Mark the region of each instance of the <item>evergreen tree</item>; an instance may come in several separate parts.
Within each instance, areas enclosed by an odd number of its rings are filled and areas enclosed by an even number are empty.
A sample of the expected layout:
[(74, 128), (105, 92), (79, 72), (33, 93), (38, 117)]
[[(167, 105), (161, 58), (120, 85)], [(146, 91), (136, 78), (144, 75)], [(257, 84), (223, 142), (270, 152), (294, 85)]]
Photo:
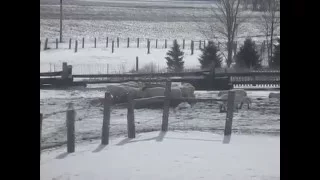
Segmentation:
[(219, 50), (218, 49), (212, 41), (209, 41), (207, 46), (205, 48), (201, 49), (202, 53), (202, 54), (199, 59), (199, 61), (201, 65), (201, 69), (207, 69), (212, 67), (218, 68), (222, 66), (222, 58), (217, 54)]
[(276, 40), (278, 41), (278, 45), (275, 45), (275, 48), (274, 53), (272, 58), (271, 67), (278, 68), (280, 68), (280, 39)]
[(254, 42), (249, 38), (247, 38), (244, 43), (244, 44), (240, 49), (236, 56), (236, 66), (240, 68), (257, 68), (261, 67), (261, 61), (260, 56), (256, 50), (256, 46)]
[(182, 72), (184, 67), (184, 63), (183, 59), (184, 51), (183, 53), (180, 49), (179, 43), (178, 45), (177, 40), (174, 40), (173, 47), (167, 53), (167, 57), (164, 58), (167, 60), (167, 64), (169, 72)]

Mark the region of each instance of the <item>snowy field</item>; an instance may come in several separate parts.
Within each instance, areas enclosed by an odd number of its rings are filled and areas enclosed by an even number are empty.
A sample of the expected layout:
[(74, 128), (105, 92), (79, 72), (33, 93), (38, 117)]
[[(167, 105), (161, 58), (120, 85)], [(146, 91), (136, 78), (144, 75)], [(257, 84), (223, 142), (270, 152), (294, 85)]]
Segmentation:
[[(127, 72), (132, 69), (135, 69), (136, 57), (139, 56), (139, 67), (141, 68), (145, 65), (153, 63), (157, 69), (162, 69), (167, 66), (165, 58), (168, 49), (151, 49), (150, 54), (147, 54), (147, 48), (116, 48), (114, 53), (111, 52), (111, 48), (104, 48), (102, 45), (97, 48), (91, 48), (79, 49), (77, 53), (72, 50), (64, 49), (60, 49), (56, 50), (54, 49), (47, 51), (40, 51), (40, 72), (49, 72), (51, 67), (51, 71), (58, 71), (62, 69), (62, 62), (67, 62), (68, 64), (73, 66), (73, 74), (90, 74), (109, 73), (119, 73)], [(199, 68), (200, 64), (198, 60), (201, 52), (199, 50), (195, 50), (192, 56), (190, 50), (185, 50), (184, 60), (185, 62), (185, 68)]]
[[(100, 138), (103, 118), (103, 107), (97, 103), (97, 99), (104, 97), (105, 88), (89, 88), (85, 90), (40, 90), (40, 112), (44, 114), (42, 137), (42, 147), (46, 148), (62, 144), (66, 141), (66, 115), (67, 103), (73, 102), (76, 112), (76, 118), (75, 129), (77, 141)], [(280, 135), (280, 101), (275, 99), (269, 99), (268, 96), (271, 91), (247, 91), (249, 96), (253, 101), (252, 105), (248, 111), (246, 104), (239, 112), (234, 114), (233, 128), (235, 133), (240, 134), (261, 134)], [(170, 108), (169, 123), (169, 130), (195, 130), (208, 131), (218, 133), (222, 133), (225, 125), (226, 113), (219, 113), (218, 104), (214, 103), (196, 103), (193, 107), (176, 111)], [(161, 130), (162, 109), (137, 109), (135, 112), (135, 120), (137, 133)], [(114, 107), (111, 112), (111, 125), (110, 132), (111, 136), (122, 136), (127, 134), (127, 109), (118, 107)], [(206, 91), (196, 91), (195, 93), (197, 98), (217, 98), (217, 91), (208, 92)]]
[[(124, 1), (104, 0), (64, 0), (64, 13), (63, 30), (65, 41), (70, 38), (75, 39), (85, 38), (92, 42), (94, 37), (105, 40), (106, 37), (113, 38), (119, 37), (122, 38), (134, 38), (167, 39), (171, 41), (174, 39), (182, 40), (183, 39), (198, 40), (207, 38), (200, 32), (208, 28), (208, 22), (212, 23), (211, 12), (210, 7), (215, 7), (215, 5), (208, 1), (180, 1), (166, 0), (158, 1), (142, 0), (136, 1), (128, 0)], [(40, 0), (40, 39), (48, 38), (54, 40), (59, 37), (59, 1), (51, 0)], [(258, 35), (262, 34), (263, 29), (261, 25), (260, 13), (254, 12), (255, 13), (244, 12), (242, 17), (249, 17), (248, 19), (238, 31), (238, 35), (242, 37)], [(277, 35), (281, 31), (278, 28)], [(242, 42), (243, 38), (238, 40)]]
[(253, 136), (239, 135), (232, 135), (230, 144), (222, 144), (223, 136), (211, 133), (194, 131), (189, 132), (170, 131), (166, 133), (152, 132), (139, 134), (135, 139), (128, 139), (124, 137), (112, 138), (108, 146), (101, 146), (99, 141), (80, 143), (76, 145), (76, 152), (71, 154), (66, 154), (66, 147), (48, 151), (42, 153), (40, 169), (40, 179), (45, 180), (131, 180), (174, 180), (178, 179), (191, 180), (280, 180), (280, 138), (260, 135)]

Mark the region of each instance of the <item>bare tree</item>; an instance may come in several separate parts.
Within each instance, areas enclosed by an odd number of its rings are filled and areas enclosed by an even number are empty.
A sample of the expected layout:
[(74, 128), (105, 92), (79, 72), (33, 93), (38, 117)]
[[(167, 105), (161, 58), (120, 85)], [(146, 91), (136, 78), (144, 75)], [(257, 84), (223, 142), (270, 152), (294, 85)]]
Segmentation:
[(232, 62), (233, 53), (234, 41), (236, 37), (238, 28), (245, 19), (245, 18), (240, 19), (241, 6), (240, 5), (241, 0), (218, 0), (216, 6), (211, 8), (213, 17), (212, 18), (216, 19), (217, 22), (214, 24), (210, 24), (211, 31), (214, 33), (217, 33), (223, 37), (227, 39), (227, 51), (228, 53), (226, 61), (228, 67), (231, 67), (230, 66)]
[(262, 21), (262, 24), (266, 38), (267, 49), (268, 59), (269, 64), (270, 64), (272, 53), (273, 55), (273, 45), (274, 35), (276, 31), (280, 24), (280, 16), (279, 18), (280, 13), (277, 13), (280, 8), (280, 0), (266, 0), (267, 2), (267, 8), (263, 13), (261, 17)]

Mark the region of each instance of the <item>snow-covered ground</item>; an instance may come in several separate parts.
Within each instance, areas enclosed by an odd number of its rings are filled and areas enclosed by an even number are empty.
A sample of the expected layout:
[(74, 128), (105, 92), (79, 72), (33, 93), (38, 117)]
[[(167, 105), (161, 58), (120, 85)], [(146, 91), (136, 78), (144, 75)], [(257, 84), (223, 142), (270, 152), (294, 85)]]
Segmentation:
[[(85, 90), (40, 90), (40, 112), (44, 114), (42, 140), (42, 147), (49, 147), (62, 144), (66, 141), (66, 115), (67, 103), (73, 102), (76, 112), (76, 118), (75, 129), (77, 141), (100, 138), (103, 118), (103, 107), (97, 104), (97, 99), (104, 98), (105, 88), (96, 89), (90, 87)], [(234, 114), (233, 128), (235, 133), (256, 134), (268, 134), (279, 135), (280, 131), (280, 101), (275, 99), (268, 99), (269, 91), (247, 91), (248, 95), (254, 102), (248, 111), (246, 104), (239, 112)], [(218, 133), (222, 133), (225, 125), (226, 113), (219, 113), (218, 103), (196, 103), (193, 107), (176, 111), (170, 108), (169, 123), (169, 130), (194, 130), (209, 131)], [(135, 116), (136, 129), (137, 133), (160, 130), (162, 118), (162, 109), (135, 109)], [(127, 109), (118, 107), (114, 107), (111, 112), (111, 125), (110, 132), (111, 136), (127, 135)], [(196, 91), (196, 98), (216, 98), (218, 92)]]
[(66, 154), (66, 147), (42, 152), (40, 171), (40, 178), (43, 180), (126, 180), (171, 180), (175, 179), (194, 180), (198, 179), (203, 180), (280, 180), (280, 138), (260, 135), (253, 136), (239, 135), (232, 135), (230, 144), (222, 144), (223, 136), (207, 132), (188, 132), (170, 131), (166, 133), (152, 132), (139, 134), (135, 139), (128, 139), (124, 137), (112, 138), (108, 146), (101, 146), (99, 141), (95, 141), (76, 144), (76, 152), (71, 154)]
[[(77, 53), (72, 50), (64, 49), (60, 49), (56, 50), (54, 49), (40, 52), (40, 72), (58, 71), (62, 69), (62, 62), (67, 62), (68, 64), (73, 66), (73, 74), (84, 74), (113, 73), (123, 73), (123, 70), (128, 71), (135, 68), (136, 59), (137, 55), (139, 59), (139, 68), (143, 68), (143, 66), (152, 63), (160, 70), (167, 66), (165, 58), (168, 49), (151, 49), (149, 54), (147, 54), (147, 48), (116, 48), (113, 54), (111, 51), (111, 48), (102, 48), (105, 46), (98, 46), (98, 48), (91, 48), (79, 49)], [(185, 64), (185, 68), (199, 68), (200, 64), (198, 60), (201, 52), (199, 50), (195, 50), (192, 56), (190, 50), (184, 50), (185, 54), (184, 58)]]
[[(107, 37), (112, 38), (120, 37), (121, 38), (134, 38), (167, 39), (171, 41), (174, 39), (190, 39), (194, 40), (205, 39), (205, 37), (201, 31), (210, 29), (207, 24), (212, 23), (212, 13), (210, 7), (215, 7), (214, 3), (207, 1), (177, 1), (173, 0), (159, 1), (139, 0), (141, 1), (112, 1), (108, 0), (96, 1), (85, 1), (65, 0), (63, 11), (64, 15), (63, 28), (63, 36), (66, 42), (70, 38), (76, 39), (84, 37), (92, 42), (94, 37), (104, 39)], [(40, 39), (49, 38), (52, 40), (59, 37), (59, 2), (50, 0), (40, 0)], [(244, 12), (243, 15), (247, 17), (250, 13), (250, 17), (238, 31), (238, 35), (243, 37), (263, 34), (263, 28), (261, 18), (261, 13), (256, 12), (252, 13)], [(242, 41), (245, 39), (238, 39)]]

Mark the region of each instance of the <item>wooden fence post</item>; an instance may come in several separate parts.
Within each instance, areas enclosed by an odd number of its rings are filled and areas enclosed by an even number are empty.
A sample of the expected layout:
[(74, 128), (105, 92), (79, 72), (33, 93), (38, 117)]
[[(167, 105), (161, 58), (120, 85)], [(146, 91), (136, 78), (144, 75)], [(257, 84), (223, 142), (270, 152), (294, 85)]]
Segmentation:
[(106, 48), (108, 48), (108, 36), (106, 39)]
[(62, 80), (64, 80), (68, 78), (68, 66), (66, 62), (63, 62), (62, 67), (62, 72), (61, 76)]
[(56, 49), (58, 49), (58, 38), (56, 38)]
[(226, 120), (224, 133), (224, 137), (223, 142), (224, 144), (228, 144), (230, 141), (232, 130), (232, 125), (233, 115), (234, 107), (235, 97), (235, 93), (234, 91), (230, 91), (228, 92), (227, 109)]
[(111, 99), (112, 101), (110, 92), (106, 92), (105, 94), (104, 103), (104, 111), (103, 122), (102, 131), (101, 144), (104, 145), (108, 145), (109, 141), (109, 131), (110, 121)]
[(114, 41), (112, 41), (112, 53), (114, 53)]
[(192, 39), (191, 44), (191, 55), (193, 55), (194, 51), (194, 43)]
[(201, 45), (201, 40), (199, 40), (199, 48), (200, 50), (202, 46)]
[(148, 38), (147, 42), (148, 50), (147, 54), (150, 54), (150, 40)]
[(164, 95), (165, 95), (164, 105), (162, 121), (162, 129), (160, 130), (164, 131), (167, 131), (168, 129), (168, 125), (169, 111), (170, 101), (171, 85), (171, 81), (168, 79), (166, 82), (166, 87)]
[(156, 48), (157, 50), (158, 40), (158, 39), (156, 39)]
[(135, 138), (135, 127), (134, 110), (134, 103), (132, 98), (132, 94), (128, 93), (127, 95), (128, 101), (127, 119), (128, 136), (128, 138)]
[(74, 132), (75, 128), (75, 111), (71, 102), (68, 106), (67, 113), (67, 152), (70, 153), (76, 152), (75, 151), (75, 136)]
[(78, 42), (76, 39), (75, 44), (75, 54), (77, 52)]
[(94, 48), (96, 48), (96, 38), (95, 36), (94, 43)]
[(165, 38), (165, 50), (167, 47), (167, 40)]
[(117, 37), (117, 48), (119, 48), (119, 37)]
[(137, 48), (139, 48), (139, 38), (137, 38)]
[(43, 116), (40, 112), (40, 160), (41, 158), (41, 140), (42, 128), (42, 124)]
[(127, 48), (129, 48), (129, 37), (127, 40)]
[(69, 49), (71, 49), (71, 37), (69, 40)]
[(185, 39), (183, 39), (183, 49), (185, 49)]
[(48, 48), (48, 38), (46, 38), (45, 43), (44, 51), (45, 50), (49, 49)]
[(137, 55), (136, 60), (136, 72), (140, 71), (139, 70), (139, 60)]
[(107, 64), (107, 74), (109, 74), (109, 64)]
[(82, 48), (84, 48), (85, 38), (83, 36), (82, 41)]

